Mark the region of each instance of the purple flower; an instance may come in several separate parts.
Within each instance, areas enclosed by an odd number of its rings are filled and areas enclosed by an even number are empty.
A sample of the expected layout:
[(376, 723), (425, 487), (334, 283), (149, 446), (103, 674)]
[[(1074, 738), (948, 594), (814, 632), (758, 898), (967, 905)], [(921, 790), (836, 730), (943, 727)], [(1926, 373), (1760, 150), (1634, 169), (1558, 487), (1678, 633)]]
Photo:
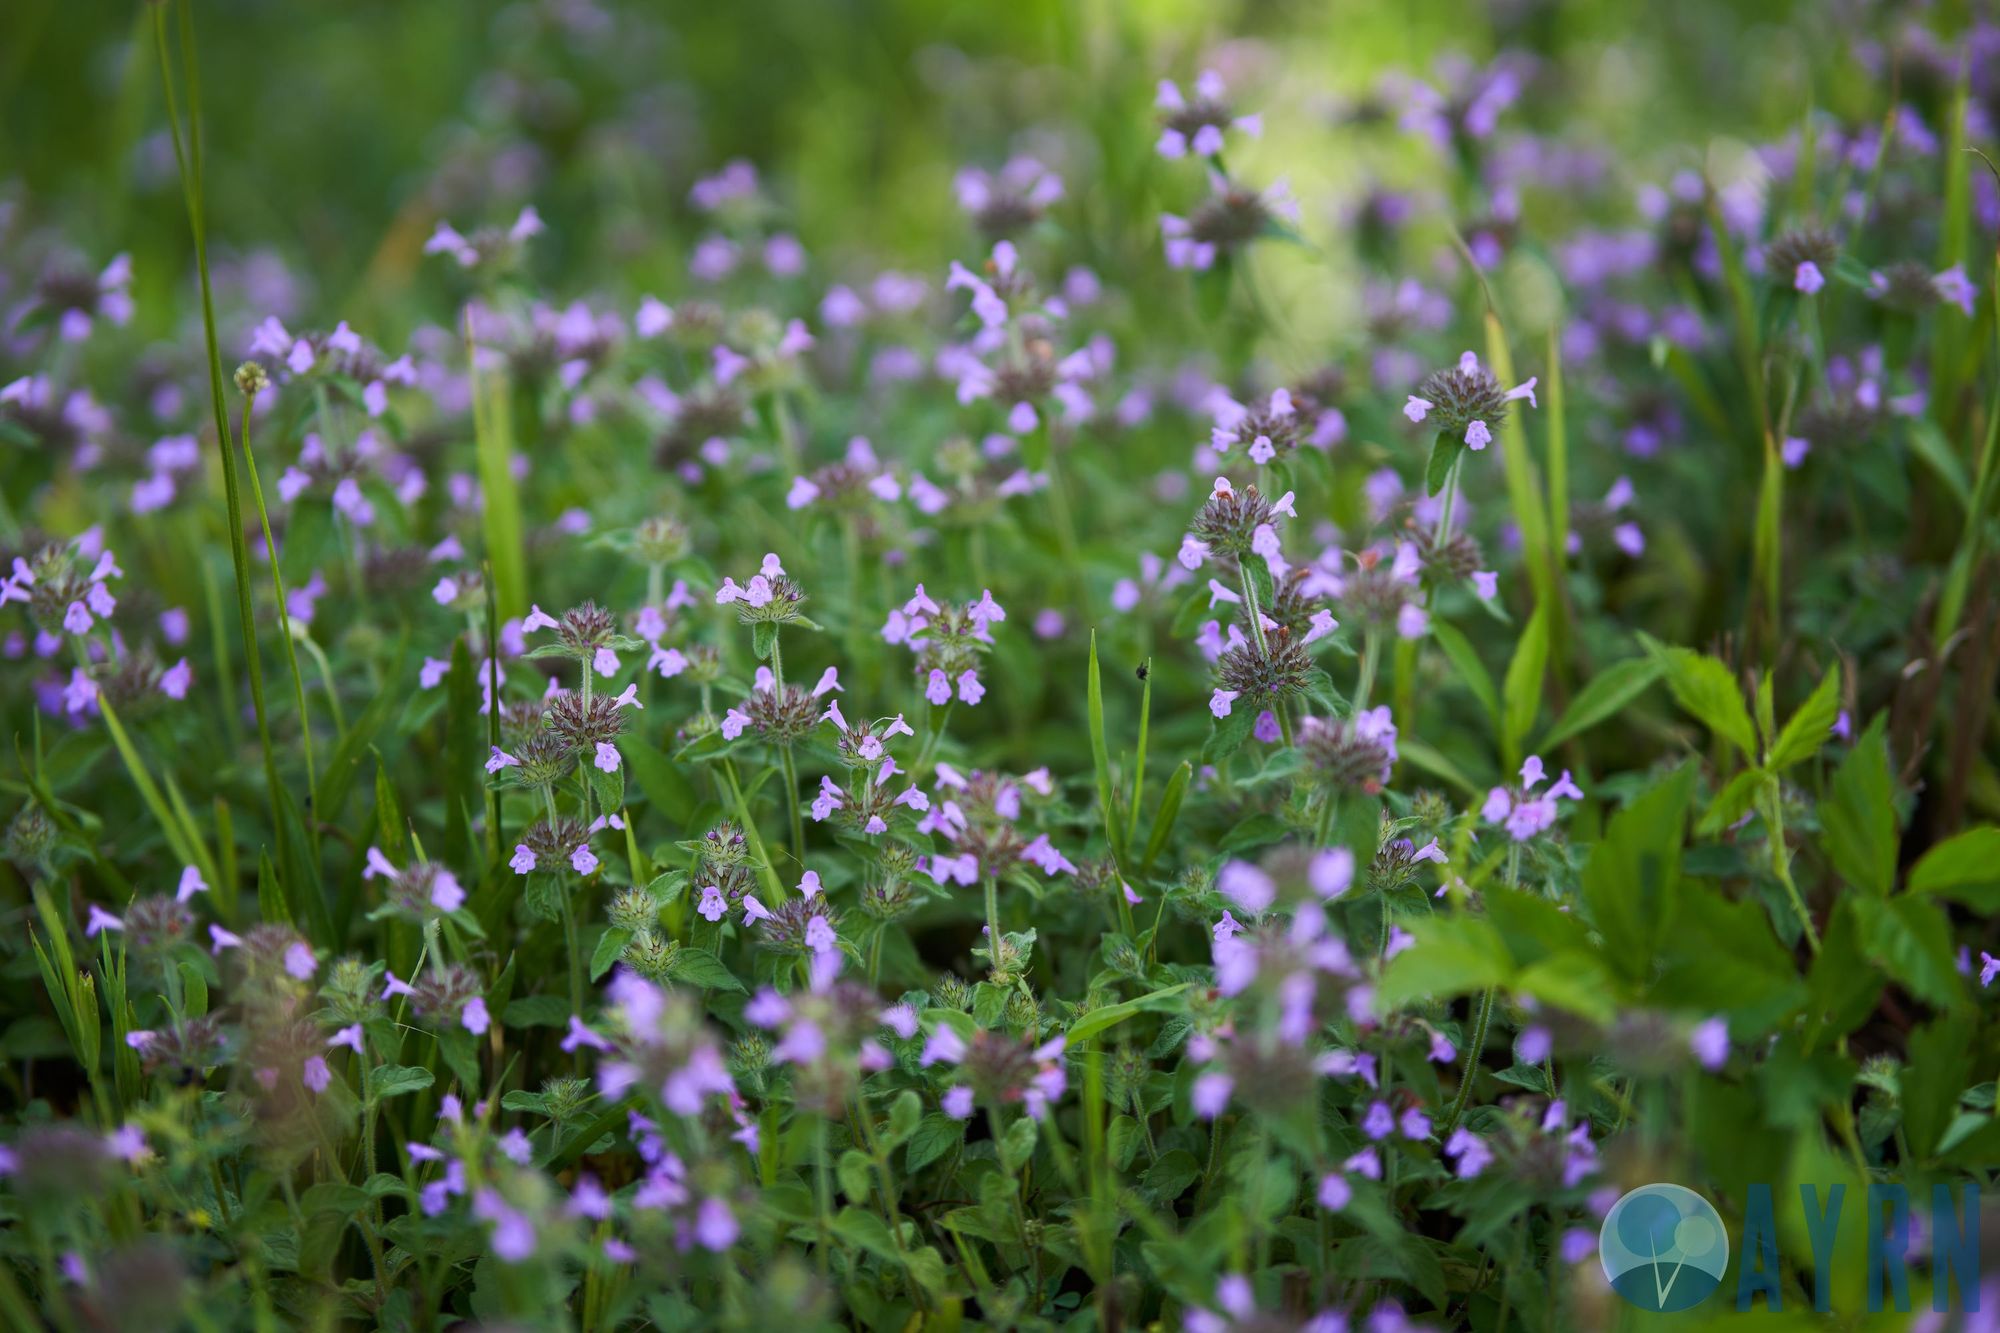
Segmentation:
[(727, 901), (717, 885), (709, 885), (703, 889), (697, 907), (697, 913), (710, 922), (720, 921), (728, 912)]
[(941, 706), (951, 701), (951, 687), (949, 679), (942, 669), (933, 668), (929, 673), (925, 695), (928, 702), (935, 706)]
[(1331, 1212), (1337, 1212), (1345, 1208), (1352, 1199), (1352, 1187), (1343, 1175), (1336, 1173), (1329, 1173), (1321, 1178), (1318, 1188), (1317, 1199), (1320, 1207)]
[(1825, 282), (1824, 276), (1816, 263), (1810, 259), (1798, 262), (1793, 275), (1793, 284), (1795, 289), (1802, 294), (1811, 295), (1821, 290)]
[(1277, 896), (1277, 886), (1270, 876), (1251, 864), (1240, 861), (1231, 861), (1224, 866), (1218, 875), (1217, 888), (1220, 893), (1253, 915), (1260, 915), (1271, 907)]
[(1467, 425), (1464, 436), (1464, 443), (1474, 451), (1483, 450), (1493, 439), (1490, 429), (1483, 420), (1474, 419)]
[(1729, 1052), (1729, 1039), (1727, 1021), (1720, 1017), (1715, 1017), (1698, 1024), (1690, 1035), (1690, 1048), (1703, 1067), (1712, 1071), (1720, 1069), (1726, 1063)]
[(1226, 1108), (1233, 1092), (1234, 1080), (1226, 1073), (1211, 1071), (1197, 1076), (1190, 1090), (1190, 1107), (1197, 1116), (1204, 1119), (1215, 1119)]
[(573, 869), (578, 875), (587, 876), (593, 873), (599, 866), (599, 862), (587, 843), (580, 844), (572, 853), (570, 860)]
[(192, 899), (196, 894), (208, 891), (209, 887), (196, 867), (189, 865), (184, 867), (180, 877), (176, 893), (176, 901), (184, 904)]
[(460, 1015), (460, 1024), (469, 1032), (476, 1036), (485, 1034), (490, 1025), (490, 1015), (483, 997), (475, 996), (466, 1001)]
[(1482, 1139), (1461, 1126), (1453, 1132), (1444, 1149), (1447, 1157), (1456, 1159), (1456, 1174), (1463, 1179), (1469, 1179), (1479, 1174), (1493, 1159), (1492, 1151)]
[(496, 1191), (482, 1188), (475, 1194), (472, 1211), (475, 1217), (493, 1224), (491, 1243), (494, 1256), (504, 1262), (511, 1264), (524, 1262), (534, 1254), (537, 1239), (532, 1222), (526, 1215), (508, 1206)]
[(1239, 698), (1241, 692), (1217, 688), (1212, 693), (1209, 705), (1212, 715), (1218, 719), (1230, 716), (1234, 699)]
[(106, 930), (121, 931), (125, 930), (125, 923), (121, 918), (110, 913), (97, 904), (90, 904), (85, 932), (87, 938)]
[(1939, 273), (1932, 279), (1932, 285), (1942, 300), (1959, 308), (1968, 317), (1973, 316), (1976, 293), (1976, 288), (1966, 274), (1962, 266), (1956, 265)]
[(569, 1016), (567, 1033), (559, 1045), (566, 1052), (574, 1052), (582, 1046), (588, 1046), (595, 1050), (604, 1051), (613, 1049), (612, 1043), (587, 1026), (578, 1015)]
[(944, 1113), (951, 1118), (959, 1120), (969, 1119), (974, 1111), (974, 1094), (970, 1086), (958, 1085), (946, 1091), (941, 1099), (940, 1105)]
[(607, 742), (597, 742), (595, 748), (594, 766), (600, 770), (608, 773), (617, 771), (620, 766), (619, 752), (615, 746)]
[(723, 1200), (712, 1196), (704, 1199), (697, 1211), (694, 1227), (695, 1241), (705, 1250), (720, 1253), (734, 1244), (740, 1233), (740, 1226), (733, 1212)]
[(536, 853), (524, 844), (516, 844), (509, 862), (510, 868), (518, 875), (524, 875), (534, 871), (538, 863)]
[(1355, 869), (1355, 857), (1349, 849), (1343, 847), (1323, 850), (1314, 855), (1308, 866), (1308, 883), (1314, 893), (1322, 899), (1332, 899), (1346, 892), (1352, 883)]

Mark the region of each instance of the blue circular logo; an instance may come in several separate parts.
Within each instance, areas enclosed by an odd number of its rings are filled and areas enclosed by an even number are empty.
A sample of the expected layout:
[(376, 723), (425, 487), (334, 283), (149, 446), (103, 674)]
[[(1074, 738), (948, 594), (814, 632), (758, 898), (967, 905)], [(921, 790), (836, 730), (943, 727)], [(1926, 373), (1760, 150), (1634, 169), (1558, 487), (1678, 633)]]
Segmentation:
[(1687, 1310), (1703, 1301), (1721, 1285), (1728, 1260), (1728, 1238), (1717, 1210), (1704, 1198), (1690, 1189), (1667, 1182), (1640, 1186), (1621, 1197), (1606, 1215), (1598, 1233), (1601, 1267), (1614, 1290), (1627, 1302), (1646, 1311), (1661, 1313)]

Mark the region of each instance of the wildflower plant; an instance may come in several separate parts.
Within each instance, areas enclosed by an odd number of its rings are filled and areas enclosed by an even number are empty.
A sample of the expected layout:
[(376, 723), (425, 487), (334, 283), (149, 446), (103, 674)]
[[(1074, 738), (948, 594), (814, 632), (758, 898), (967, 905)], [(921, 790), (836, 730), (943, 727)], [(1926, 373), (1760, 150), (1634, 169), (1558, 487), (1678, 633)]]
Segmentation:
[[(1076, 15), (1060, 41), (998, 9), (945, 44), (864, 6), (869, 51), (779, 5), (758, 34), (811, 77), (745, 78), (740, 15), (659, 15), (625, 3), (520, 5), (443, 30), (395, 19), (352, 61), (343, 35), (162, 0), (127, 21), (36, 36), (129, 82), (109, 120), (73, 60), (18, 61), (19, 177), (0, 180), (0, 803), (1, 972), (0, 1310), (8, 1327), (1533, 1329), (1619, 1326), (1596, 1237), (1633, 1185), (1679, 1181), (1717, 1208), (1756, 1304), (1870, 1317), (1863, 1264), (1823, 1263), (1813, 1218), (1758, 1236), (1759, 1199), (1956, 1190), (1971, 1221), (1906, 1237), (1892, 1267), (1972, 1311), (1975, 1192), (2000, 1156), (1996, 954), (2000, 179), (1981, 164), (2000, 119), (2000, 31), (1954, 9), (1819, 14), (1785, 79), (1733, 75), (1688, 33), (1763, 40), (1789, 22), (1700, 3), (1667, 35), (1642, 14), (1468, 15), (1420, 69), (1382, 73), (1368, 25), (1220, 8), (1212, 46), (1158, 14)], [(316, 120), (374, 145), (336, 159), (258, 109), (309, 90)]]

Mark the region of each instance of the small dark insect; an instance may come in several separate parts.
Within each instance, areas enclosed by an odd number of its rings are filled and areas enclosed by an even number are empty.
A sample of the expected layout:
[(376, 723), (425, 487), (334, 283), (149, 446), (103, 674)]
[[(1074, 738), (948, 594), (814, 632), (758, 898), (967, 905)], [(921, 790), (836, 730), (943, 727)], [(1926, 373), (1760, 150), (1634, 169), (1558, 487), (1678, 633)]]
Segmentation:
[(1143, 681), (1148, 679), (1150, 669), (1149, 664), (1141, 664), (1136, 668), (1135, 673), (1138, 680)]

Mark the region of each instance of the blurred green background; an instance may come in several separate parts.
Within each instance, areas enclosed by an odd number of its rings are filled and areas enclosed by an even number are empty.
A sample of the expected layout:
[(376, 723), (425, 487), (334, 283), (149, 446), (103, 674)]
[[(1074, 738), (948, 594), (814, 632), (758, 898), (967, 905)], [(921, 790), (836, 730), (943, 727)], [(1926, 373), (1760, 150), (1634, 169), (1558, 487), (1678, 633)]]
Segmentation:
[[(1011, 0), (1007, 4), (890, 0), (770, 0), (728, 5), (587, 3), (284, 3), (217, 0), (197, 5), (208, 126), (210, 229), (220, 253), (269, 246), (293, 261), (312, 288), (313, 316), (399, 324), (406, 283), (438, 280), (416, 257), (436, 217), (471, 226), (534, 202), (552, 225), (536, 267), (564, 295), (618, 273), (670, 291), (685, 269), (678, 227), (690, 181), (736, 155), (756, 161), (825, 275), (844, 259), (925, 271), (973, 248), (950, 191), (954, 170), (1026, 149), (1054, 163), (1069, 184), (1075, 256), (1119, 273), (1120, 256), (1157, 251), (1131, 242), (1154, 226), (1163, 179), (1184, 192), (1185, 176), (1151, 155), (1153, 82), (1220, 62), (1235, 74), (1243, 107), (1265, 111), (1268, 133), (1244, 168), (1252, 180), (1288, 176), (1304, 202), (1308, 236), (1334, 228), (1338, 202), (1372, 179), (1423, 185), (1424, 154), (1365, 150), (1337, 124), (1392, 69), (1430, 76), (1438, 58), (1527, 48), (1547, 60), (1539, 103), (1576, 109), (1566, 131), (1599, 141), (1633, 182), (1662, 177), (1686, 143), (1769, 132), (1795, 120), (1810, 100), (1838, 106), (1844, 86), (1805, 87), (1814, 25), (1788, 26), (1785, 6), (1616, 3), (1197, 3), (1193, 0)], [(0, 176), (27, 200), (30, 217), (71, 220), (70, 242), (89, 255), (129, 249), (139, 261), (141, 320), (166, 318), (157, 284), (187, 280), (185, 232), (164, 124), (148, 5), (12, 0), (0, 7)], [(1336, 333), (1344, 303), (1336, 291), (1282, 286), (1311, 333)], [(1844, 68), (1837, 52), (1817, 54), (1822, 68)]]

